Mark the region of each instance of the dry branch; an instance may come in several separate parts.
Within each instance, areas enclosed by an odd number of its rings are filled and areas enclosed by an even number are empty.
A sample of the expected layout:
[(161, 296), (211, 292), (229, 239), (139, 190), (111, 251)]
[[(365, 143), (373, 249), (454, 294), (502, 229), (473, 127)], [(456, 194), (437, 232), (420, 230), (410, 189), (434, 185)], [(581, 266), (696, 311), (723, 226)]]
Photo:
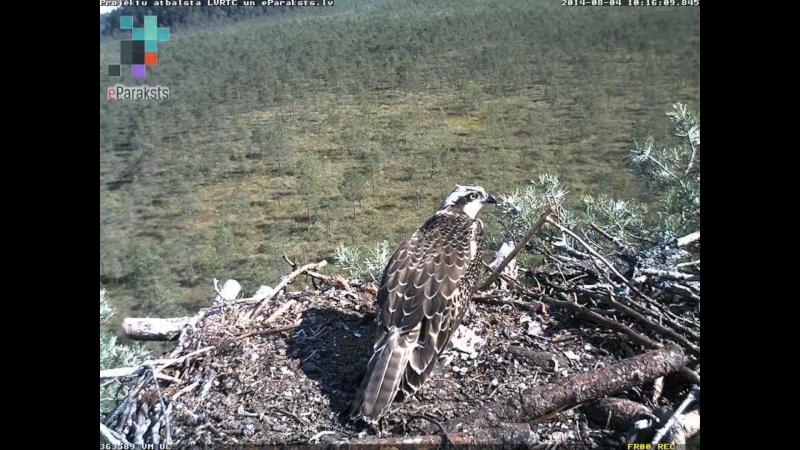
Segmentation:
[(270, 324), (277, 320), (277, 319), (297, 303), (293, 298), (282, 305), (266, 319), (266, 323)]
[(309, 270), (305, 274), (311, 277), (318, 279), (332, 286), (349, 291), (352, 291), (352, 288), (349, 282), (343, 277), (339, 275), (333, 276), (323, 274)]
[(626, 283), (629, 281), (621, 274), (617, 270), (609, 261), (595, 250), (587, 243), (571, 230), (563, 226), (556, 221), (549, 217), (545, 220), (550, 224), (558, 228), (563, 232), (569, 235), (583, 246), (590, 254), (604, 263), (609, 269), (613, 273), (621, 280)]
[(103, 370), (100, 371), (100, 379), (122, 378), (141, 374), (142, 367), (124, 367), (120, 368), (116, 368)]
[(536, 386), (523, 391), (519, 397), (515, 396), (485, 406), (476, 412), (447, 422), (443, 424), (448, 430), (488, 429), (506, 422), (527, 422), (577, 406), (587, 401), (627, 390), (651, 380), (679, 370), (684, 364), (684, 352), (678, 345), (671, 345), (667, 347), (630, 358), (592, 372), (581, 373), (544, 385)]
[(494, 271), (478, 290), (482, 290), (492, 285), (497, 279), (503, 270), (522, 250), (533, 235), (548, 219), (554, 208), (551, 206), (546, 209), (514, 248), (495, 269)]
[(273, 292), (264, 299), (253, 312), (250, 316), (251, 320), (257, 317), (259, 312), (267, 305), (269, 301), (273, 299), (277, 294), (279, 292), (295, 280), (296, 277), (307, 271), (318, 271), (326, 265), (327, 265), (327, 261), (323, 260), (318, 263), (314, 263), (308, 264), (294, 271), (288, 275), (274, 288)]
[(696, 385), (692, 389), (684, 400), (675, 411), (675, 412), (660, 430), (656, 434), (652, 442), (653, 446), (659, 443), (664, 436), (675, 423), (686, 408), (697, 396), (699, 389)]

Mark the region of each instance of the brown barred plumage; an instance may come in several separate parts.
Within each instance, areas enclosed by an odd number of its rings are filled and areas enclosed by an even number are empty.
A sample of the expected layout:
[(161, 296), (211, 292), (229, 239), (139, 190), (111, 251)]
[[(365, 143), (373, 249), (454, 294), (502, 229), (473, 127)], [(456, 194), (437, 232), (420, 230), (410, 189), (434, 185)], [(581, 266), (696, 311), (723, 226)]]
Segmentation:
[(373, 355), (368, 364), (367, 371), (352, 406), (351, 418), (374, 422), (386, 413), (395, 397), (405, 398), (416, 392), (429, 376), (438, 358), (461, 322), (481, 272), (483, 249), (483, 223), (475, 217), (483, 203), (495, 203), (495, 199), (478, 186), (459, 186), (445, 198), (436, 214), (431, 217), (398, 248), (390, 259), (384, 272), (377, 296), (377, 313), (378, 333)]

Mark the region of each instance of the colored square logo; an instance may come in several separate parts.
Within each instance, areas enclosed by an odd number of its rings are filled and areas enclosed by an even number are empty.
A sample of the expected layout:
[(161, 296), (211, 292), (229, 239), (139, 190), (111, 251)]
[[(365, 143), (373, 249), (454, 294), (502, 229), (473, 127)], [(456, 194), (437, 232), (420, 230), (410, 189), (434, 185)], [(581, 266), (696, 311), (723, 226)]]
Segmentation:
[(132, 29), (133, 27), (133, 16), (120, 16), (120, 29)]
[(133, 64), (131, 67), (131, 73), (134, 78), (145, 78), (145, 67), (147, 67), (143, 64)]
[(120, 64), (112, 64), (108, 66), (108, 73), (111, 78), (121, 76), (121, 65), (131, 65), (131, 75), (135, 78), (145, 78), (146, 66), (154, 66), (158, 64), (158, 41), (169, 41), (169, 27), (157, 27), (158, 19), (154, 14), (142, 17), (143, 27), (134, 27), (134, 16), (120, 16), (120, 30), (131, 30), (131, 39), (120, 40)]

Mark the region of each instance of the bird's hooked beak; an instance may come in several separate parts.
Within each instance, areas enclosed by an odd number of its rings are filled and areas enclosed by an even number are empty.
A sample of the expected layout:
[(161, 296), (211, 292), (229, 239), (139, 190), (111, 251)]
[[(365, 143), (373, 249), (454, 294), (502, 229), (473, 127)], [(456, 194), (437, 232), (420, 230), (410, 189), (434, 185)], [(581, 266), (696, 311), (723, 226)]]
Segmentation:
[(497, 204), (497, 202), (495, 198), (491, 195), (488, 195), (484, 203), (495, 204)]

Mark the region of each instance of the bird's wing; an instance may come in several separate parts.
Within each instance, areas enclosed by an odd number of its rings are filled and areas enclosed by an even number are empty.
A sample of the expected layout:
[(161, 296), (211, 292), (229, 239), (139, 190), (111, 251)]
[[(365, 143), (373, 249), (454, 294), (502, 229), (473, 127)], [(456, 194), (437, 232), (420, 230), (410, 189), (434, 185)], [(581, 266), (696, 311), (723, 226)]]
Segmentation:
[[(454, 220), (444, 216), (434, 216), (429, 223), (413, 234), (395, 253), (386, 268), (378, 295), (378, 319), (380, 327), (388, 330), (394, 326), (403, 335), (412, 332), (419, 333), (417, 357), (411, 359), (412, 366), (420, 365), (426, 367), (446, 345), (451, 333), (450, 323), (455, 315), (451, 304), (461, 293), (463, 279), (475, 256), (476, 250), (473, 239), (480, 239), (481, 223), (466, 218)], [(447, 332), (441, 333), (443, 326)], [(420, 370), (424, 367), (414, 367)]]
[(480, 262), (475, 258), (480, 255), (481, 221), (473, 221), (466, 216), (447, 216), (435, 215), (395, 251), (386, 267), (377, 296), (379, 330), (374, 353), (368, 364), (367, 373), (357, 394), (351, 412), (351, 416), (375, 420), (385, 414), (402, 384), (404, 393), (416, 391), (431, 371), (437, 358), (449, 340), (464, 307), (463, 283), (471, 265)]

